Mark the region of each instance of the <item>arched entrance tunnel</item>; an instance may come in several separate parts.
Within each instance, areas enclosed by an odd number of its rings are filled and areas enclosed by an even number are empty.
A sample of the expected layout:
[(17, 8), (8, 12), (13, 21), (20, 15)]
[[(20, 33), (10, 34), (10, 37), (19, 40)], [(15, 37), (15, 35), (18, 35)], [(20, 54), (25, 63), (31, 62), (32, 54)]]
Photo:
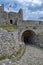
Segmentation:
[(34, 44), (35, 42), (35, 37), (36, 35), (34, 31), (30, 30), (27, 30), (23, 32), (21, 37), (21, 41), (25, 43), (26, 45), (29, 44)]

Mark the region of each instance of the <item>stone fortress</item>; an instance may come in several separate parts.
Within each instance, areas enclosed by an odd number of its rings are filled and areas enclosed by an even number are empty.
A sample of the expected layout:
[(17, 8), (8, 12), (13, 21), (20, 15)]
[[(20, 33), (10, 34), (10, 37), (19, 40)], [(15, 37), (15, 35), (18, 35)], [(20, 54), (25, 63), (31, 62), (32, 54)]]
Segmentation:
[(8, 12), (4, 11), (4, 5), (3, 3), (1, 7), (0, 5), (0, 24), (4, 24), (2, 23), (7, 24), (15, 24), (16, 21), (22, 21), (23, 20), (22, 16), (23, 17), (22, 13), (22, 9), (20, 9), (18, 13), (14, 12)]
[[(3, 3), (0, 7), (0, 24), (4, 24), (2, 23), (7, 24), (13, 24), (14, 25), (16, 21), (18, 26), (21, 25), (21, 26), (25, 24), (31, 24), (32, 25), (37, 24), (41, 21), (36, 22), (31, 20), (23, 20), (23, 12), (21, 8), (18, 12), (11, 12), (13, 11), (8, 12), (4, 11), (4, 5)], [(24, 24), (24, 22), (25, 22), (25, 23)], [(43, 23), (43, 22), (42, 21), (42, 23)]]
[[(43, 65), (43, 21), (28, 20), (23, 20), (23, 12), (21, 8), (18, 12), (10, 12), (12, 11), (8, 12), (4, 11), (4, 5), (3, 3), (0, 7), (0, 61), (1, 59), (0, 64), (1, 65)], [(15, 26), (16, 24), (17, 29), (12, 31), (6, 30), (8, 29), (1, 28), (2, 27), (6, 26), (5, 27), (7, 26), (9, 28), (11, 26)], [(17, 62), (18, 61), (20, 62)]]
[(23, 12), (21, 8), (18, 12), (19, 13), (13, 12), (8, 12), (4, 11), (4, 5), (3, 3), (0, 7), (0, 24), (3, 25), (1, 24), (5, 25), (9, 24), (10, 25), (17, 25), (18, 31), (17, 35), (18, 37), (18, 41), (21, 42), (21, 41), (27, 43), (27, 42), (32, 43), (43, 43), (43, 35), (39, 35), (39, 32), (42, 31), (43, 31), (43, 21), (39, 21), (29, 20), (23, 20)]

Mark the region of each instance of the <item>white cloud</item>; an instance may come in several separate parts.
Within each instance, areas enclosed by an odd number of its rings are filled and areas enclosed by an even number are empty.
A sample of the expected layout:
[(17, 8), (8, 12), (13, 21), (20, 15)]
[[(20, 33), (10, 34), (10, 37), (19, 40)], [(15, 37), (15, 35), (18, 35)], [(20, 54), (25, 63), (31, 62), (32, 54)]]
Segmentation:
[(3, 0), (3, 2), (15, 2), (16, 1), (20, 3), (24, 3), (25, 1), (25, 3), (28, 2), (29, 3), (30, 2), (36, 4), (41, 4), (42, 2), (42, 0)]
[(43, 11), (34, 11), (36, 12), (32, 12), (32, 14), (39, 14), (43, 15)]
[(21, 3), (31, 3), (39, 5), (41, 5), (42, 1), (43, 0), (15, 0)]
[(43, 17), (43, 11), (38, 11), (40, 10), (32, 12), (26, 8), (24, 8), (24, 14), (25, 12), (24, 17), (24, 19), (32, 19), (30, 20), (34, 19), (32, 20), (38, 20), (39, 17)]
[(42, 1), (40, 0), (32, 0), (32, 3), (36, 4), (41, 5)]

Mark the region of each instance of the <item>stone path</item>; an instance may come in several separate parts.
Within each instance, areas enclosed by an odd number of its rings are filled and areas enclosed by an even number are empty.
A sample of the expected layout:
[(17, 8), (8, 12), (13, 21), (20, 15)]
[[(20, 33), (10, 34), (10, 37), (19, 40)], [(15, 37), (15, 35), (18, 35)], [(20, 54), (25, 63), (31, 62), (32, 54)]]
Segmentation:
[(26, 45), (26, 49), (24, 54), (19, 61), (14, 62), (14, 64), (9, 60), (7, 60), (0, 62), (0, 65), (13, 65), (15, 64), (18, 65), (43, 65), (43, 49), (37, 48), (33, 46), (28, 45), (27, 47)]
[(20, 65), (43, 65), (43, 49), (41, 49), (34, 47), (28, 45), (27, 47), (26, 45), (26, 50), (24, 55), (23, 55), (21, 59), (18, 63)]

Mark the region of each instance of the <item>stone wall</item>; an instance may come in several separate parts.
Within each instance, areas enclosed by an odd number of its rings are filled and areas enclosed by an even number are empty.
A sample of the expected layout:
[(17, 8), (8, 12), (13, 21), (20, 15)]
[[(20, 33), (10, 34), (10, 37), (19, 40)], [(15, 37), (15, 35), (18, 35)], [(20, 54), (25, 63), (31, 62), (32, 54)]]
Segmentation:
[(18, 39), (17, 34), (18, 36), (18, 31), (13, 32), (9, 32), (6, 30), (0, 30), (0, 56), (9, 56), (16, 53), (17, 50), (18, 52), (19, 46)]
[(37, 35), (36, 38), (36, 44), (43, 48), (43, 35)]

